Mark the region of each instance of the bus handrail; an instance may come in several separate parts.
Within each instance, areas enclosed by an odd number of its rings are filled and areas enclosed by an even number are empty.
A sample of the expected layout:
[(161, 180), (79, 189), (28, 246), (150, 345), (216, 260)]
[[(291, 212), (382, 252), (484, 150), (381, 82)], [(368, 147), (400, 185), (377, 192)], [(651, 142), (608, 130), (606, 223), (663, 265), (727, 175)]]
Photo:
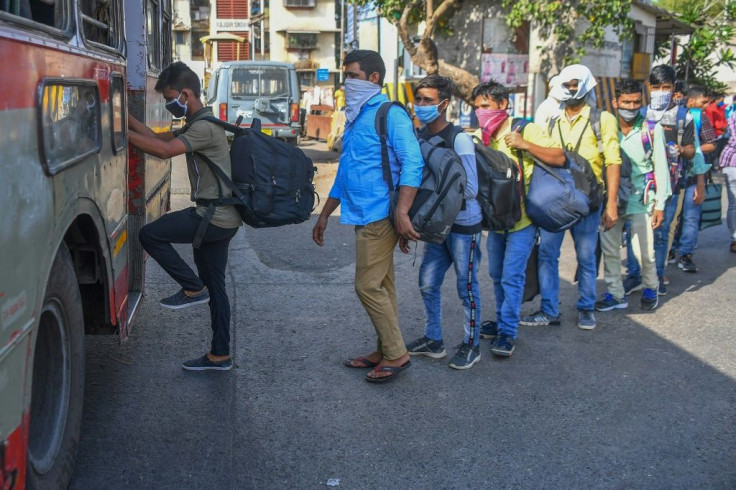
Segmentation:
[(81, 15), (84, 22), (86, 22), (106, 31), (109, 31), (109, 26), (106, 24), (86, 14), (82, 13)]

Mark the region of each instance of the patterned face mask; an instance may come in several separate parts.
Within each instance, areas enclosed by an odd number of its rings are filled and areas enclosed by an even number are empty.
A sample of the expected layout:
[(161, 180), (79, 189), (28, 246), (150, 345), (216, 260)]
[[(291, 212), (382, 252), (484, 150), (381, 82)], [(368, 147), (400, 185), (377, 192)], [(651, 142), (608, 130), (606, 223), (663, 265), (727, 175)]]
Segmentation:
[(650, 95), (650, 106), (653, 110), (658, 111), (666, 110), (669, 106), (672, 98), (672, 92), (660, 90), (661, 91), (652, 91)]

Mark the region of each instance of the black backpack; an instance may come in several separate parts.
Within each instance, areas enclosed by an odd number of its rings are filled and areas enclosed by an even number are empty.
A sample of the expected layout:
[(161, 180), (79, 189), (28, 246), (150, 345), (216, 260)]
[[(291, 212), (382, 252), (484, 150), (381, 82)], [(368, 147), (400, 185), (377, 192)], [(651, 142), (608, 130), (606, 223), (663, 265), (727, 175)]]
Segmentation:
[(243, 128), (223, 121), (212, 116), (202, 118), (219, 125), (234, 135), (230, 150), (232, 180), (220, 168), (205, 156), (199, 153), (209, 167), (236, 195), (232, 198), (221, 197), (215, 200), (197, 200), (198, 204), (208, 205), (208, 210), (203, 220), (202, 232), (211, 218), (217, 205), (235, 205), (244, 222), (254, 228), (274, 227), (306, 221), (314, 209), (316, 195), (312, 181), (316, 170), (312, 162), (300, 149), (261, 132), (261, 121), (255, 118), (250, 128)]
[[(424, 164), (421, 183), (408, 214), (414, 228), (421, 240), (433, 243), (443, 243), (450, 231), (464, 202), (464, 191), (467, 184), (467, 177), (461, 159), (442, 137), (436, 135), (427, 141), (419, 139)], [(399, 102), (385, 102), (378, 109), (375, 120), (375, 126), (381, 142), (382, 167), (384, 179), (388, 186), (391, 200), (390, 217), (393, 219), (398, 192), (395, 188), (391, 174), (387, 142), (388, 134), (387, 119), (389, 110), (393, 104), (406, 110)]]
[[(478, 193), (477, 198), (481, 207), (483, 218), (483, 227), (492, 231), (505, 231), (511, 229), (521, 218), (521, 204), (524, 194), (523, 160), (521, 150), (516, 150), (518, 162), (513, 161), (505, 153), (489, 148), (475, 137), (475, 151), (478, 180)], [(524, 119), (513, 119), (511, 131), (518, 130), (522, 132), (528, 121)]]
[(619, 184), (617, 198), (617, 211), (620, 216), (625, 215), (629, 201), (631, 200), (635, 190), (632, 179), (632, 161), (622, 148), (620, 152), (622, 160), (622, 164), (620, 170)]

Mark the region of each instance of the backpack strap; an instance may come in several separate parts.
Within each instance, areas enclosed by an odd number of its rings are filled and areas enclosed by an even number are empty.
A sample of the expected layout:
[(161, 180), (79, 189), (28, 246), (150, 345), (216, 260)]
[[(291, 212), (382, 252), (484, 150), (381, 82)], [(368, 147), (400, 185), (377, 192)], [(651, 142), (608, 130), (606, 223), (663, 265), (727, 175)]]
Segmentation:
[(384, 179), (387, 183), (390, 193), (395, 190), (391, 172), (387, 141), (388, 141), (388, 113), (392, 106), (398, 106), (408, 114), (404, 105), (397, 101), (390, 101), (382, 103), (376, 113), (375, 120), (375, 128), (380, 140), (381, 147), (382, 169)]
[[(204, 154), (197, 152), (195, 153), (203, 159), (217, 178), (219, 199), (196, 199), (197, 205), (206, 205), (207, 209), (199, 225), (192, 244), (194, 248), (200, 248), (203, 239), (207, 228), (213, 216), (217, 206), (221, 206), (239, 204), (243, 205), (247, 202), (245, 196), (225, 173), (223, 170)], [(225, 198), (223, 195), (220, 180), (224, 182), (238, 198)]]
[(645, 152), (646, 159), (650, 159), (653, 153), (653, 132), (654, 126), (646, 118), (642, 119), (640, 117), (641, 129), (640, 127), (642, 145)]
[(677, 114), (676, 118), (677, 132), (677, 143), (681, 148), (686, 123), (686, 119), (688, 112), (686, 107), (682, 106), (678, 106)]
[(597, 140), (599, 152), (602, 156), (604, 150), (602, 141), (601, 124), (601, 115), (602, 111), (597, 107), (591, 106), (590, 114), (589, 119), (591, 127)]
[(557, 123), (559, 116), (554, 116), (549, 119), (548, 132), (548, 134), (551, 136), (553, 132), (554, 128)]
[[(519, 131), (523, 135), (524, 130), (529, 122), (526, 118), (513, 118), (511, 124), (511, 131)], [(519, 169), (522, 189), (522, 194), (525, 195), (524, 177), (523, 154), (522, 150), (516, 148), (516, 154), (519, 165)]]
[[(586, 130), (589, 124), (590, 124), (590, 120), (587, 120), (582, 130), (579, 138), (573, 150), (574, 153), (578, 153), (580, 147)], [(561, 130), (561, 125), (557, 123), (558, 132), (560, 137), (560, 141), (562, 145), (564, 151), (566, 151), (566, 144), (563, 136)]]

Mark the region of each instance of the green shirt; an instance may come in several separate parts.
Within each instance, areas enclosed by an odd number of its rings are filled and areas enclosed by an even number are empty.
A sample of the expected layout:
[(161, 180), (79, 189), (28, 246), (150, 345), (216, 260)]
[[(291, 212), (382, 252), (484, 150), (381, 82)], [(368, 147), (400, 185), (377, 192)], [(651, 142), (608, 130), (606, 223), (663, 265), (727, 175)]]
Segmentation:
[[(231, 165), (228, 142), (224, 129), (212, 122), (201, 120), (207, 116), (212, 116), (212, 108), (204, 107), (188, 118), (186, 131), (177, 136), (184, 143), (187, 149), (186, 158), (191, 189), (191, 200), (202, 199), (219, 199), (218, 181), (223, 197), (231, 197), (232, 193), (228, 186), (217, 178), (208, 165), (197, 153), (203, 154), (222, 169), (227, 176), (231, 178)], [(241, 218), (234, 206), (217, 206), (210, 224), (223, 228), (233, 228), (241, 226), (242, 222)], [(196, 211), (198, 215), (204, 216), (207, 207), (198, 205)]]
[[(643, 118), (639, 115), (633, 127), (626, 136), (619, 130), (620, 146), (632, 163), (631, 181), (633, 189), (631, 197), (628, 202), (626, 215), (649, 213), (652, 209), (665, 210), (666, 201), (671, 194), (669, 171), (669, 165), (666, 153), (666, 141), (663, 127), (658, 122), (653, 130), (652, 155), (650, 159), (647, 158), (642, 139), (642, 128)], [(646, 206), (643, 199), (646, 182), (646, 173), (654, 171), (656, 186), (656, 192), (650, 189)]]

